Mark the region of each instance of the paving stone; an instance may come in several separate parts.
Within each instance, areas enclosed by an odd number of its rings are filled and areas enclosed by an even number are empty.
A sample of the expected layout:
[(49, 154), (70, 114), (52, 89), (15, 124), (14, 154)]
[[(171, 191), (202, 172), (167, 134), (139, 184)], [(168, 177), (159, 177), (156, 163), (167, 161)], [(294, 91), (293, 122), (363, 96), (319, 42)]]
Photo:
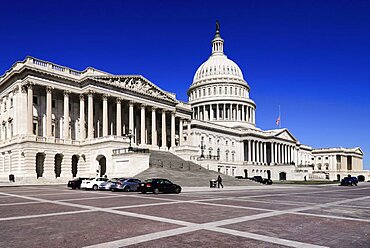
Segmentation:
[(366, 223), (357, 221), (342, 220), (310, 216), (306, 216), (291, 214), (286, 214), (277, 216), (223, 226), (226, 228), (249, 232), (272, 237), (276, 237), (291, 240), (325, 246), (334, 247), (369, 247), (370, 237), (370, 223)]
[(8, 206), (0, 206), (0, 218), (12, 217), (21, 216), (34, 215), (45, 214), (61, 212), (74, 211), (78, 211), (83, 209), (79, 208), (67, 206), (64, 206), (50, 203), (39, 203), (35, 204), (18, 205)]
[(80, 247), (131, 237), (178, 227), (177, 225), (170, 224), (112, 214), (99, 212), (93, 213), (86, 213), (60, 216), (36, 218), (25, 220), (20, 220), (1, 222), (0, 229), (1, 236), (0, 243), (0, 247), (25, 247), (29, 248), (52, 247)]
[(196, 223), (203, 223), (217, 221), (226, 219), (257, 214), (263, 213), (264, 211), (253, 210), (245, 209), (239, 209), (226, 207), (210, 206), (200, 204), (192, 203), (178, 203), (176, 204), (157, 206), (144, 207), (132, 209), (125, 209), (125, 211), (156, 216), (191, 222)]
[(174, 248), (179, 247), (183, 248), (208, 247), (228, 248), (231, 247), (244, 247), (263, 248), (268, 247), (273, 248), (286, 247), (288, 246), (284, 246), (261, 241), (254, 240), (242, 237), (234, 236), (233, 235), (221, 234), (217, 232), (208, 231), (204, 230), (193, 232), (160, 239), (129, 246), (130, 248), (153, 247), (161, 248), (174, 247)]

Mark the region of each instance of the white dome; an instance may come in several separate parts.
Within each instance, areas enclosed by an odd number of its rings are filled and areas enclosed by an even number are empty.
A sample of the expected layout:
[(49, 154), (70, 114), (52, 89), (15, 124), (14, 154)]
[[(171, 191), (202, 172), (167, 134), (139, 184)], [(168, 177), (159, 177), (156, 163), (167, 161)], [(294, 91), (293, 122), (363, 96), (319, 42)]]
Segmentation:
[(193, 79), (193, 83), (197, 82), (201, 80), (206, 79), (225, 77), (233, 78), (241, 80), (244, 80), (242, 72), (238, 65), (234, 62), (232, 60), (228, 59), (226, 55), (222, 54), (212, 54), (207, 61), (204, 62), (197, 70), (195, 74)]

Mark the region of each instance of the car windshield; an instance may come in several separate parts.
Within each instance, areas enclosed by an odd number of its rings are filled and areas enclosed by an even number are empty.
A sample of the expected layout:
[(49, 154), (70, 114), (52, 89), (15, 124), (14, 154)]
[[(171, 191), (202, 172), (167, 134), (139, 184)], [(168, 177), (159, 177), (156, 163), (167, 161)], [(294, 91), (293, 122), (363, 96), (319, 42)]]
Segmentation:
[(153, 182), (153, 179), (149, 179), (145, 180), (145, 182), (149, 183)]

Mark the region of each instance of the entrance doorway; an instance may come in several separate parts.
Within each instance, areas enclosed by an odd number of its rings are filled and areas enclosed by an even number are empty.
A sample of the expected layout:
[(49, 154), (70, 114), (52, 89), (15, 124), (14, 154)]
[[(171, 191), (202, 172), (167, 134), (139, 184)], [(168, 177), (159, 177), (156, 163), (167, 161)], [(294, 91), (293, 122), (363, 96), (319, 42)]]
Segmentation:
[(77, 176), (78, 168), (78, 163), (79, 157), (77, 155), (73, 155), (72, 158), (72, 176), (75, 177)]
[(55, 177), (57, 178), (61, 176), (61, 167), (63, 156), (62, 154), (56, 154), (54, 158), (54, 167)]
[(244, 175), (245, 173), (244, 178), (248, 178), (248, 170), (246, 169), (244, 169)]
[(267, 178), (270, 179), (271, 179), (271, 171), (269, 170), (267, 170)]
[(99, 167), (98, 172), (100, 177), (101, 177), (106, 174), (106, 157), (103, 155), (98, 155), (96, 159), (98, 161), (99, 165)]
[(286, 173), (284, 172), (280, 172), (279, 175), (279, 180), (284, 181), (286, 180)]
[(43, 175), (44, 170), (44, 166), (45, 154), (43, 153), (37, 153), (36, 156), (36, 170), (37, 178), (42, 177)]

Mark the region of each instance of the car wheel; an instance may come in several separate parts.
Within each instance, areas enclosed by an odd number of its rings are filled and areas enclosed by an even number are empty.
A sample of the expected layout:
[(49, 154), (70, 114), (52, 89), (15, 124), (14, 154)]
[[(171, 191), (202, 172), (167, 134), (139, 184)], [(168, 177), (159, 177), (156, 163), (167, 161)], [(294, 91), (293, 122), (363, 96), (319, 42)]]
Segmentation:
[(96, 185), (95, 185), (91, 188), (96, 191), (97, 189), (98, 191), (98, 186)]
[(130, 191), (130, 187), (129, 186), (125, 186), (123, 189), (124, 192), (129, 192)]
[(72, 187), (73, 190), (77, 189), (75, 188), (77, 187)]
[(354, 186), (357, 186), (357, 183), (354, 183)]
[(159, 193), (159, 189), (158, 188), (154, 188), (153, 192), (154, 194), (158, 194)]
[(178, 194), (182, 191), (181, 190), (180, 188), (176, 188), (175, 191), (176, 194)]

